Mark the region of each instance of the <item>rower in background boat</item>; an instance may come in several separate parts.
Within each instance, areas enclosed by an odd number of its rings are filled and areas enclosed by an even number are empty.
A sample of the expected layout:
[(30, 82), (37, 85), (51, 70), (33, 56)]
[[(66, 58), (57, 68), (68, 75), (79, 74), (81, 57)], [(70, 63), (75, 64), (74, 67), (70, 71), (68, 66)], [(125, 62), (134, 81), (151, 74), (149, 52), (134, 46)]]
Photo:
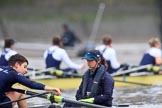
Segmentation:
[(150, 47), (143, 56), (140, 62), (141, 67), (143, 65), (152, 64), (153, 66), (146, 69), (140, 70), (143, 71), (148, 71), (159, 72), (159, 68), (155, 66), (159, 66), (162, 65), (162, 53), (160, 40), (156, 37), (151, 38), (148, 42), (148, 43)]
[(61, 39), (63, 46), (67, 47), (66, 46), (74, 47), (76, 44), (77, 43), (81, 43), (81, 40), (76, 34), (73, 30), (71, 30), (69, 26), (67, 26), (69, 25), (65, 23), (62, 25), (63, 33), (61, 36)]
[(8, 65), (8, 61), (11, 56), (17, 54), (17, 52), (13, 49), (15, 49), (14, 44), (15, 46), (15, 42), (14, 39), (10, 38), (6, 38), (4, 41), (4, 48), (1, 53), (0, 58), (0, 66), (7, 66)]
[[(69, 57), (65, 49), (62, 48), (63, 45), (62, 44), (61, 37), (59, 36), (55, 36), (54, 38), (53, 36), (52, 42), (52, 46), (47, 49), (44, 53), (44, 57), (46, 66), (46, 68), (50, 68), (53, 67), (59, 70), (61, 70), (65, 72), (71, 72), (76, 74), (78, 69), (83, 69), (85, 67), (84, 64), (77, 64), (73, 62), (72, 61)], [(64, 69), (60, 69), (61, 62), (65, 62), (69, 67)]]
[(124, 63), (122, 64), (121, 65), (117, 59), (116, 51), (115, 50), (112, 46), (112, 36), (108, 34), (107, 34), (103, 36), (102, 42), (103, 44), (96, 47), (95, 49), (100, 51), (100, 52), (103, 56), (107, 62), (108, 66), (108, 69), (107, 70), (110, 74), (116, 72), (120, 70), (124, 70), (128, 69), (129, 65)]

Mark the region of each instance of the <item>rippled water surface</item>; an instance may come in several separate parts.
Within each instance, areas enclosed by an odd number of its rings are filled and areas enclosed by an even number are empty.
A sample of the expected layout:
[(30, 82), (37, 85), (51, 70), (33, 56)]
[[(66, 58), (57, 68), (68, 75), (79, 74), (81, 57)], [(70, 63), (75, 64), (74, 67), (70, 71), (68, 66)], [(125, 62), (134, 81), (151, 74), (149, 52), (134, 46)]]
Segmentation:
[[(162, 86), (153, 86), (149, 87), (141, 86), (142, 87), (137, 86), (139, 87), (127, 88), (115, 88), (114, 91), (113, 98), (114, 96), (113, 103), (113, 108), (118, 108), (117, 105), (123, 106), (124, 105), (128, 105), (129, 107), (130, 108), (162, 108)], [(31, 106), (37, 105), (38, 106), (39, 104), (41, 108), (42, 108), (41, 105), (45, 105), (47, 106), (43, 108), (49, 107), (50, 103), (48, 100), (39, 98), (33, 98), (28, 100), (28, 104)], [(75, 96), (76, 90), (66, 90), (61, 92), (63, 92), (63, 97), (70, 99), (75, 99)], [(127, 107), (121, 107), (124, 108), (129, 108)]]
[(126, 88), (116, 88), (114, 92), (114, 104), (123, 104), (136, 105), (140, 107), (147, 107), (145, 106), (149, 107), (151, 105), (161, 106), (161, 108), (162, 108), (162, 105), (160, 105), (162, 102), (162, 86), (155, 86), (147, 87), (143, 86), (143, 87)]

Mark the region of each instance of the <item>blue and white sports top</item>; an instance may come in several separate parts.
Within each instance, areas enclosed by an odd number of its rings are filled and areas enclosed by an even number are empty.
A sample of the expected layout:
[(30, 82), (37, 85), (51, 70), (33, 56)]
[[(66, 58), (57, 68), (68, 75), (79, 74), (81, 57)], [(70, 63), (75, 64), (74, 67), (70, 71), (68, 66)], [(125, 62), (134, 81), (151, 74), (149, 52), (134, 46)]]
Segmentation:
[(1, 53), (0, 58), (0, 66), (7, 66), (8, 65), (8, 61), (10, 57), (16, 54), (17, 54), (17, 52), (9, 48), (5, 48)]
[(60, 69), (60, 65), (62, 61), (66, 63), (70, 68), (77, 69), (81, 69), (82, 67), (82, 66), (73, 62), (72, 62), (67, 53), (64, 49), (57, 46), (51, 46), (51, 47), (47, 49), (44, 53), (44, 57), (46, 65), (46, 68), (53, 67), (58, 68), (56, 69)]
[(117, 59), (116, 53), (114, 49), (108, 46), (102, 45), (95, 48), (95, 49), (100, 51), (101, 54), (103, 54), (103, 56), (108, 63), (108, 68), (116, 69), (120, 68), (120, 64)]
[(150, 64), (155, 65), (156, 63), (155, 62), (155, 58), (158, 57), (162, 57), (162, 53), (161, 49), (160, 49), (153, 47), (149, 49), (148, 49), (144, 55), (140, 63), (140, 65), (145, 65)]

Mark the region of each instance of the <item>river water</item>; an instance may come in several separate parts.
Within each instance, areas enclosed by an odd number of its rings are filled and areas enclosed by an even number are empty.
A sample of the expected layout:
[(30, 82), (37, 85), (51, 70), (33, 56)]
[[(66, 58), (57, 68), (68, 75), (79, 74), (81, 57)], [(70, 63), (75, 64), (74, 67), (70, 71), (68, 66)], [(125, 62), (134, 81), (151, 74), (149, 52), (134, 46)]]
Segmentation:
[[(114, 91), (113, 98), (114, 96), (113, 103), (113, 107), (116, 108), (116, 105), (129, 105), (130, 108), (162, 108), (162, 86), (149, 86), (151, 87), (141, 86), (142, 87), (137, 86), (139, 87), (127, 88), (115, 88)], [(114, 45), (115, 49), (116, 48), (119, 60), (119, 61), (124, 62), (131, 64), (138, 64), (140, 59), (142, 55), (148, 47), (147, 44), (141, 44), (137, 43), (139, 44), (122, 44)], [(50, 45), (35, 45), (30, 46), (31, 44), (22, 44), (24, 45), (18, 44), (17, 49), (17, 51), (23, 54), (28, 58), (29, 62), (29, 67), (44, 69), (45, 67), (43, 58), (43, 51)], [(30, 106), (38, 106), (38, 105), (42, 108), (41, 105), (48, 107), (49, 104), (50, 106), (50, 102), (48, 100), (35, 97), (35, 98), (28, 99), (27, 101)], [(62, 91), (63, 98), (64, 97), (70, 99), (75, 99), (75, 97), (76, 89), (74, 90), (66, 90)], [(71, 56), (69, 56), (73, 58), (71, 59), (77, 63), (84, 63), (86, 62), (80, 59), (82, 58)], [(75, 52), (71, 50), (68, 52), (72, 54), (70, 55), (74, 55)], [(80, 70), (79, 72), (81, 73), (85, 71), (86, 69), (84, 70)], [(26, 45), (26, 50), (22, 49), (21, 46), (24, 48), (25, 46)], [(65, 65), (66, 64), (62, 64), (63, 68)], [(19, 49), (18, 47), (19, 45)], [(32, 47), (32, 51), (31, 49)]]
[[(145, 108), (162, 108), (162, 86), (152, 86), (148, 87), (142, 86), (141, 87), (137, 86), (139, 87), (127, 88), (116, 88), (114, 89), (113, 100), (113, 108)], [(36, 98), (32, 98), (28, 100), (28, 105), (33, 106), (43, 105), (45, 108), (44, 104), (47, 108), (50, 104), (50, 102), (48, 100), (35, 97)], [(76, 90), (64, 90), (66, 91), (62, 91), (62, 96), (68, 99), (75, 99), (75, 96)], [(126, 106), (124, 107), (124, 105), (128, 105)]]

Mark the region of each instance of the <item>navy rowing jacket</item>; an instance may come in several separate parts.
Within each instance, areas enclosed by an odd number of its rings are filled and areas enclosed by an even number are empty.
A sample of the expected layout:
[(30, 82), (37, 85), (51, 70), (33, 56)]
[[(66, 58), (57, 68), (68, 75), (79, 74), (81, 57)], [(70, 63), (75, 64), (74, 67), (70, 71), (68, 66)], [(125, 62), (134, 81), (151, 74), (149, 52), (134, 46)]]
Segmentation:
[(45, 85), (32, 81), (28, 79), (20, 73), (16, 72), (12, 67), (8, 66), (4, 67), (0, 67), (0, 97), (4, 95), (6, 93), (4, 92), (10, 91), (11, 88), (13, 84), (18, 83), (19, 83), (33, 89), (37, 89), (44, 90)]
[[(109, 73), (105, 71), (100, 80), (100, 83), (98, 85), (98, 90), (96, 95), (95, 93), (94, 100), (94, 104), (97, 104), (111, 107), (112, 106), (112, 102), (113, 98), (112, 97), (114, 86), (114, 81), (112, 77)], [(91, 76), (90, 75), (87, 84), (88, 85), (86, 89), (86, 93), (83, 97), (82, 92), (83, 88), (84, 76), (83, 77), (81, 84), (78, 90), (77, 89), (76, 99), (78, 100), (82, 99), (87, 98), (88, 93), (90, 93), (92, 89), (91, 89), (93, 82), (94, 78), (96, 74), (95, 74)], [(106, 70), (105, 68), (103, 71)], [(101, 71), (96, 71), (98, 72), (102, 71), (100, 70)], [(98, 68), (97, 70), (99, 70)]]

